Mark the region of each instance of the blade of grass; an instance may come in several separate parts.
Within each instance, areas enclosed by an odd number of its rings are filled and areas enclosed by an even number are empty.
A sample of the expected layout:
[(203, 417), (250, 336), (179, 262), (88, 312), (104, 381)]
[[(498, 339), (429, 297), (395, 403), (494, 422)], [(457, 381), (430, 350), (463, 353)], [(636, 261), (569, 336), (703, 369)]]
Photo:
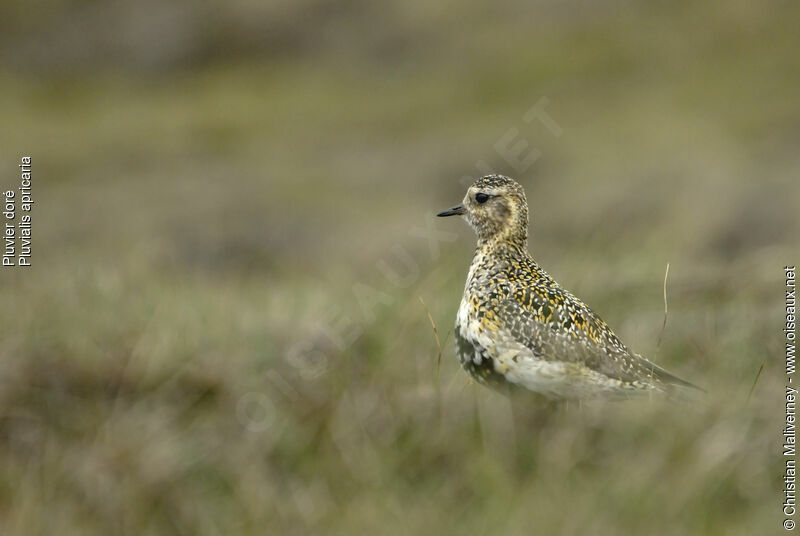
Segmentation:
[(745, 405), (749, 404), (750, 399), (753, 393), (757, 383), (763, 370), (765, 366), (765, 362), (762, 362), (756, 375), (752, 385), (749, 391)]
[(668, 313), (667, 288), (667, 282), (669, 271), (670, 264), (667, 262), (663, 286), (664, 313), (664, 317), (660, 333), (658, 339), (656, 349), (661, 348), (660, 347), (667, 323)]
[(429, 310), (422, 297), (419, 295), (419, 300), (424, 308), (430, 323), (432, 327), (437, 347), (437, 351), (438, 353), (437, 357), (436, 374), (436, 386), (439, 390), (440, 382), (440, 369), (442, 357), (442, 348), (438, 332), (438, 329), (432, 316)]

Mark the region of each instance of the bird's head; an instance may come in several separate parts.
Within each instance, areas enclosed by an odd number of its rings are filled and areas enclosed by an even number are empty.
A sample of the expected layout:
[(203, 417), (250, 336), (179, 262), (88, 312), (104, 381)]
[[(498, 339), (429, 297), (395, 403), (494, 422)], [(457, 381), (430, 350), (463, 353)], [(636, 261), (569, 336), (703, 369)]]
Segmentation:
[(467, 191), (462, 204), (441, 212), (436, 216), (443, 217), (457, 215), (462, 215), (476, 232), (479, 242), (498, 241), (510, 241), (524, 245), (527, 239), (528, 211), (525, 195), (522, 186), (510, 178), (500, 175), (487, 175), (477, 180)]

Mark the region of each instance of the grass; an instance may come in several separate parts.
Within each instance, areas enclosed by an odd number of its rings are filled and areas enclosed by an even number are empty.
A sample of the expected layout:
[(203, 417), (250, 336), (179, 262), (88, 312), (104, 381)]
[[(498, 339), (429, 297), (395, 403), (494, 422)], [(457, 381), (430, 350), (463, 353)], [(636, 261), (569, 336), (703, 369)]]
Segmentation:
[[(34, 173), (34, 267), (0, 273), (0, 531), (4, 534), (404, 534), (408, 533), (746, 535), (772, 532), (781, 499), (775, 483), (783, 468), (779, 450), (782, 268), (797, 253), (797, 105), (792, 14), (728, 3), (629, 6), (621, 11), (601, 2), (589, 16), (552, 6), (524, 7), (513, 2), (492, 8), (471, 6), (456, 25), (451, 11), (392, 4), (395, 18), (364, 11), (371, 30), (361, 34), (330, 13), (330, 32), (287, 28), (285, 51), (217, 57), (186, 69), (145, 72), (88, 63), (75, 75), (2, 66), (0, 114), (13, 128), (0, 131), (3, 185), (15, 185), (17, 158), (31, 153)], [(552, 406), (534, 398), (504, 399), (467, 382), (453, 355), (451, 331), (473, 245), (473, 235), (459, 221), (434, 221), (431, 234), (409, 231), (464, 196), (459, 177), (475, 173), (478, 159), (524, 183), (532, 209), (531, 251), (549, 273), (592, 306), (635, 351), (710, 391), (704, 402), (688, 408), (661, 402)], [(529, 170), (518, 174), (491, 147), (512, 126), (543, 155)], [(543, 95), (564, 133), (558, 138), (521, 116)], [(667, 259), (669, 263), (669, 330), (664, 328)]]

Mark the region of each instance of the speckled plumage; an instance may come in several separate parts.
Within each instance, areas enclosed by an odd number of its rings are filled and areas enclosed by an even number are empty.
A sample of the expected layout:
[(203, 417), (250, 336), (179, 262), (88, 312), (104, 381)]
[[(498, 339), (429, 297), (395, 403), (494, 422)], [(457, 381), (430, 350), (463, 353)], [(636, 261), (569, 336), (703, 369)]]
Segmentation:
[(578, 298), (561, 287), (532, 259), (527, 249), (528, 208), (523, 188), (509, 177), (491, 175), (479, 179), (469, 188), (462, 204), (438, 215), (462, 215), (476, 231), (478, 242), (457, 316), (455, 331), (457, 356), (463, 368), (479, 382), (491, 386), (518, 385), (552, 398), (585, 398), (597, 396), (623, 397), (639, 393), (667, 391), (670, 386), (694, 387), (629, 350), (603, 321)]

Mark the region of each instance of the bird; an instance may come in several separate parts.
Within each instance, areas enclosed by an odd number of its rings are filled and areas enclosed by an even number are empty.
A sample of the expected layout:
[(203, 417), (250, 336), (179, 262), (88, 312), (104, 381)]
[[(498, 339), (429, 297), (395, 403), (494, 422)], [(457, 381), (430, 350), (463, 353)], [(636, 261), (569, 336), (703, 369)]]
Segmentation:
[(631, 398), (641, 394), (670, 393), (684, 388), (702, 390), (629, 350), (604, 321), (581, 300), (561, 286), (535, 262), (528, 250), (528, 205), (523, 187), (511, 178), (496, 174), (482, 176), (470, 186), (461, 204), (438, 213), (439, 217), (462, 216), (477, 234), (477, 244), (467, 278), (455, 325), (456, 354), (463, 369), (479, 383), (501, 391), (523, 388), (554, 400), (576, 400), (596, 398)]

